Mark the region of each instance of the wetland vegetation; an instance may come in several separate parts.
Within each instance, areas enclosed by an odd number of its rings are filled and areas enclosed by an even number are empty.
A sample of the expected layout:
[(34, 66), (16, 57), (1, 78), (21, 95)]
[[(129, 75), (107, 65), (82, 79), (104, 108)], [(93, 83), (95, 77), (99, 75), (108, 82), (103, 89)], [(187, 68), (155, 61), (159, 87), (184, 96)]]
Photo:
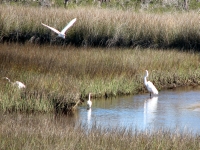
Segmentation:
[(85, 99), (88, 95), (89, 92), (93, 93), (93, 97), (106, 97), (147, 92), (143, 83), (143, 78), (145, 74), (145, 69), (149, 70), (150, 75), (148, 79), (152, 81), (159, 90), (166, 88), (174, 88), (180, 86), (194, 86), (199, 85), (200, 72), (199, 65), (199, 54), (196, 52), (185, 52), (173, 49), (168, 50), (158, 49), (143, 49), (137, 48), (133, 49), (115, 48), (106, 49), (100, 48), (89, 48), (68, 46), (66, 47), (45, 45), (47, 46), (41, 46), (29, 44), (24, 45), (14, 44), (1, 44), (0, 53), (0, 63), (2, 69), (0, 73), (1, 78), (2, 77), (8, 76), (12, 81), (17, 80), (21, 81), (26, 84), (26, 89), (21, 91), (13, 89), (8, 82), (2, 79), (0, 83), (6, 86), (1, 86), (1, 107), (3, 111), (12, 110), (42, 111), (49, 112), (54, 109), (54, 102), (60, 101), (65, 102), (72, 101), (76, 99)]
[(193, 135), (189, 132), (185, 132), (180, 134), (178, 130), (170, 131), (166, 129), (161, 129), (157, 131), (146, 131), (142, 132), (135, 129), (126, 129), (122, 128), (108, 129), (102, 128), (98, 126), (93, 126), (91, 130), (88, 130), (86, 125), (85, 127), (79, 126), (70, 125), (66, 122), (64, 117), (53, 117), (38, 115), (22, 115), (19, 114), (15, 115), (5, 115), (0, 117), (0, 132), (1, 130), (0, 139), (0, 149), (18, 149), (22, 150), (29, 149), (46, 149), (50, 150), (61, 149), (75, 150), (79, 149), (84, 150), (89, 149), (102, 150), (109, 150), (113, 149), (117, 150), (128, 149), (138, 149), (142, 150), (147, 149), (153, 150), (162, 149), (162, 150), (167, 149), (179, 150), (198, 149), (200, 148), (198, 135)]
[[(60, 100), (66, 102), (81, 98), (86, 98), (88, 93), (91, 92), (97, 97), (107, 96), (116, 96), (122, 94), (133, 94), (145, 91), (143, 84), (144, 69), (148, 69), (150, 73), (150, 80), (152, 80), (159, 90), (166, 88), (172, 88), (177, 86), (192, 85), (199, 85), (199, 54), (197, 53), (199, 45), (199, 28), (198, 21), (199, 15), (195, 11), (185, 12), (161, 13), (134, 12), (130, 10), (104, 9), (93, 7), (80, 7), (71, 9), (57, 8), (45, 8), (4, 5), (0, 5), (0, 10), (1, 30), (0, 35), (1, 43), (1, 76), (7, 76), (13, 80), (20, 80), (26, 83), (27, 87), (20, 99), (45, 99), (41, 103), (35, 102), (29, 105), (28, 101), (22, 105), (8, 104), (2, 105), (4, 111), (11, 110), (22, 110), (30, 111), (34, 110), (41, 111), (50, 111), (55, 108)], [(77, 17), (77, 22), (69, 29), (65, 40), (57, 38), (55, 34), (41, 25), (41, 21), (59, 29), (66, 25), (66, 20), (70, 20)], [(14, 95), (13, 91), (2, 99), (13, 99), (8, 97)], [(191, 52), (186, 52), (186, 48), (192, 48)], [(62, 107), (67, 109), (69, 107), (62, 103)], [(13, 43), (24, 43), (21, 45), (15, 44)], [(20, 91), (15, 91), (17, 96)], [(171, 48), (176, 46), (176, 49)]]
[[(199, 70), (200, 59), (198, 51), (200, 47), (200, 38), (199, 13), (195, 10), (191, 11), (167, 12), (158, 13), (156, 12), (134, 11), (131, 9), (100, 8), (91, 6), (63, 8), (46, 8), (4, 5), (0, 5), (0, 77), (8, 76), (12, 81), (19, 80), (26, 84), (27, 88), (19, 91), (13, 87), (5, 80), (0, 80), (1, 85), (0, 90), (0, 105), (1, 113), (7, 114), (7, 112), (23, 112), (32, 113), (41, 112), (48, 113), (53, 112), (58, 108), (66, 109), (66, 103), (73, 103), (78, 99), (85, 99), (90, 91), (94, 97), (108, 97), (121, 95), (141, 93), (146, 92), (143, 82), (143, 77), (145, 73), (145, 69), (148, 69), (150, 74), (149, 78), (156, 86), (160, 90), (167, 88), (174, 88), (178, 86), (195, 86), (200, 84), (200, 68)], [(161, 130), (154, 132), (142, 132), (123, 129), (103, 129), (100, 127), (94, 127), (86, 133), (84, 128), (65, 125), (65, 128), (58, 128), (60, 122), (53, 126), (52, 122), (45, 119), (37, 121), (35, 125), (33, 120), (27, 122), (27, 124), (21, 123), (27, 121), (12, 122), (17, 118), (12, 119), (1, 117), (0, 130), (1, 130), (0, 139), (1, 142), (0, 149), (199, 149), (199, 135), (194, 136), (189, 133), (182, 134), (165, 130)], [(60, 29), (72, 18), (77, 18), (77, 22), (67, 33), (66, 39), (62, 40), (56, 37), (53, 33), (41, 25), (42, 22)]]
[[(105, 8), (105, 9), (94, 7), (77, 7), (69, 9), (59, 8), (51, 8), (29, 7), (4, 5), (0, 5), (0, 29), (1, 27), (0, 38), (1, 42), (19, 42), (24, 43), (29, 42), (42, 44), (46, 43), (47, 44), (69, 45), (82, 46), (109, 47), (125, 47), (127, 48), (141, 46), (139, 47), (164, 48), (199, 49), (200, 45), (200, 36), (199, 32), (200, 30), (199, 21), (200, 17), (198, 11), (180, 12), (174, 12), (154, 13), (142, 11), (143, 12), (136, 12), (132, 10), (122, 10)], [(71, 27), (67, 33), (65, 41), (58, 38), (48, 29), (41, 25), (42, 22), (58, 29), (62, 29), (72, 18), (78, 18), (72, 29)]]

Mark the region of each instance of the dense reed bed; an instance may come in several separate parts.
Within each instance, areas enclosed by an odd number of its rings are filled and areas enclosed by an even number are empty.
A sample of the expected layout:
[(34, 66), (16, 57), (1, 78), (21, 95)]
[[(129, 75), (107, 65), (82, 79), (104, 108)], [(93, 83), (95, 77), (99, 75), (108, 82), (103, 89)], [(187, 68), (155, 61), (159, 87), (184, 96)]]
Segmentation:
[[(99, 46), (114, 47), (118, 46), (123, 47), (134, 47), (138, 46), (145, 47), (156, 47), (169, 48), (173, 47), (182, 48), (199, 49), (200, 45), (200, 30), (199, 21), (200, 17), (198, 12), (194, 11), (186, 12), (151, 13), (143, 12), (135, 12), (131, 10), (104, 9), (90, 6), (91, 7), (75, 7), (70, 9), (58, 8), (28, 7), (18, 6), (0, 5), (0, 40), (3, 42), (11, 42), (11, 41), (24, 43), (28, 41), (42, 44), (46, 43), (57, 44), (70, 44), (78, 46)], [(62, 29), (71, 19), (77, 17), (77, 21), (73, 27), (67, 32), (67, 36), (65, 40), (56, 38), (56, 35), (40, 24), (42, 22), (58, 29)]]
[(165, 130), (161, 129), (157, 131), (139, 131), (136, 129), (127, 129), (121, 128), (109, 129), (105, 129), (94, 125), (89, 131), (87, 125), (78, 125), (68, 124), (64, 117), (52, 117), (40, 115), (28, 115), (18, 114), (16, 115), (5, 115), (0, 117), (0, 142), (0, 149), (18, 149), (22, 150), (27, 149), (42, 149), (55, 150), (59, 149), (78, 150), (76, 149), (83, 150), (93, 149), (98, 150), (107, 150), (138, 149), (144, 150), (142, 149), (155, 150), (160, 149), (165, 150), (170, 149), (177, 150), (200, 149), (199, 140), (199, 134), (192, 134), (188, 131), (181, 133), (178, 130), (170, 131), (166, 129)]
[[(66, 47), (54, 46), (41, 46), (29, 44), (24, 45), (6, 44), (2, 44), (0, 47), (0, 65), (1, 69), (0, 76), (3, 77), (7, 76), (13, 81), (18, 80), (26, 84), (27, 88), (21, 91), (17, 90), (6, 81), (2, 79), (0, 81), (2, 86), (0, 87), (1, 97), (0, 106), (3, 111), (13, 111), (17, 110), (26, 111), (39, 111), (48, 112), (54, 110), (55, 106), (57, 107), (57, 102), (73, 102), (78, 99), (85, 99), (88, 95), (89, 92), (93, 93), (93, 97), (105, 97), (129, 94), (133, 94), (147, 92), (143, 83), (143, 78), (145, 73), (145, 69), (149, 70), (150, 75), (148, 79), (152, 81), (160, 91), (165, 88), (174, 88), (178, 86), (194, 86), (199, 85), (200, 72), (199, 65), (199, 54), (195, 52), (181, 52), (177, 50), (171, 50), (141, 49), (137, 48), (133, 49), (128, 49), (114, 48), (110, 49), (94, 48), (78, 48), (70, 46)], [(64, 103), (61, 107), (65, 107)]]

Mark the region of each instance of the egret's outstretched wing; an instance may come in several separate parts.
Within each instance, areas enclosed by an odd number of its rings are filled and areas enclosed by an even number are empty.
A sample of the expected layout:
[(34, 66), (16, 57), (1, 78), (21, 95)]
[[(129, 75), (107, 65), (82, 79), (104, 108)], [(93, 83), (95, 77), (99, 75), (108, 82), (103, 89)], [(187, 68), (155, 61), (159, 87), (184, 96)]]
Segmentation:
[(60, 34), (60, 30), (59, 32), (58, 30), (54, 28), (49, 26), (42, 23), (41, 22), (42, 25), (50, 29), (58, 34)]
[(62, 34), (66, 34), (64, 33), (76, 22), (76, 18), (74, 18), (74, 19), (70, 21), (67, 25), (61, 32)]

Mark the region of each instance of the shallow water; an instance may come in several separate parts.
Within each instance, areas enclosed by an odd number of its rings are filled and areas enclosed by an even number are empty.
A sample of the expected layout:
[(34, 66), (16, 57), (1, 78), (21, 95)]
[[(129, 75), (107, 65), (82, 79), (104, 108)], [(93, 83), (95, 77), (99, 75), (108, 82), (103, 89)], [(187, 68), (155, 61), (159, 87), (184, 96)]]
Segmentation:
[(121, 97), (113, 99), (99, 100), (93, 100), (92, 110), (87, 110), (85, 105), (79, 108), (79, 117), (78, 121), (84, 124), (87, 124), (89, 128), (94, 124), (102, 126), (107, 128), (109, 127), (113, 128), (118, 127), (123, 127), (141, 130), (150, 129), (177, 129), (183, 131), (191, 131), (196, 133), (200, 131), (200, 113), (199, 108), (196, 108), (200, 102), (200, 88), (187, 88), (183, 89), (169, 90), (164, 91), (160, 91), (159, 95), (150, 99), (149, 94), (145, 94), (125, 97)]
[(12, 126), (16, 125), (20, 128), (29, 128), (31, 122), (31, 128), (37, 128), (41, 123), (41, 126), (47, 126), (52, 125), (58, 128), (65, 129), (67, 125), (71, 124), (75, 126), (84, 125), (82, 126), (90, 128), (94, 125), (100, 126), (104, 128), (124, 128), (128, 129), (130, 128), (139, 130), (143, 131), (147, 129), (149, 130), (170, 129), (177, 129), (182, 132), (183, 131), (190, 131), (194, 133), (200, 133), (200, 88), (181, 88), (183, 89), (164, 90), (160, 91), (159, 95), (150, 99), (149, 93), (137, 95), (121, 97), (110, 99), (92, 100), (93, 102), (92, 108), (88, 111), (85, 104), (79, 107), (77, 111), (72, 115), (65, 116), (61, 115), (57, 116), (53, 114), (28, 115), (24, 114), (7, 114), (5, 115), (1, 114), (0, 121), (0, 126), (9, 126), (8, 123), (12, 123)]

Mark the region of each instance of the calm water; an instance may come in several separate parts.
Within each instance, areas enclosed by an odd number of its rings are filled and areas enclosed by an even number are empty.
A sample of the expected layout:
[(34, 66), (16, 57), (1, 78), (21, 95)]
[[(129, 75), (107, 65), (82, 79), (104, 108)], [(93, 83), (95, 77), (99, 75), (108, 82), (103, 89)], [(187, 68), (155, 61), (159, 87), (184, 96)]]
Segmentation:
[(36, 115), (29, 115), (15, 114), (1, 115), (1, 123), (3, 126), (3, 122), (9, 122), (11, 119), (13, 125), (26, 126), (25, 124), (27, 124), (35, 122), (36, 124), (44, 122), (48, 124), (52, 124), (58, 128), (66, 128), (67, 124), (80, 125), (80, 123), (86, 127), (90, 128), (94, 125), (99, 125), (104, 128), (111, 128), (122, 127), (136, 129), (140, 130), (151, 129), (155, 130), (158, 129), (175, 129), (190, 131), (194, 133), (200, 133), (200, 110), (194, 106), (200, 105), (200, 89), (191, 89), (181, 89), (161, 91), (158, 96), (150, 99), (148, 93), (140, 95), (121, 97), (112, 99), (92, 100), (93, 102), (92, 109), (87, 110), (86, 105), (80, 106), (74, 115), (70, 116), (65, 116), (55, 117), (55, 115), (46, 114)]
[(100, 125), (107, 128), (110, 127), (130, 127), (134, 129), (136, 128), (140, 130), (149, 129), (177, 129), (191, 131), (196, 133), (200, 133), (200, 111), (194, 107), (200, 104), (200, 89), (177, 89), (173, 90), (161, 91), (158, 96), (150, 99), (149, 94), (145, 94), (126, 97), (122, 97), (114, 99), (98, 100), (93, 100), (93, 104), (92, 109), (86, 111), (86, 106), (80, 107), (78, 113), (79, 118), (76, 120), (88, 125), (89, 128), (94, 124)]

